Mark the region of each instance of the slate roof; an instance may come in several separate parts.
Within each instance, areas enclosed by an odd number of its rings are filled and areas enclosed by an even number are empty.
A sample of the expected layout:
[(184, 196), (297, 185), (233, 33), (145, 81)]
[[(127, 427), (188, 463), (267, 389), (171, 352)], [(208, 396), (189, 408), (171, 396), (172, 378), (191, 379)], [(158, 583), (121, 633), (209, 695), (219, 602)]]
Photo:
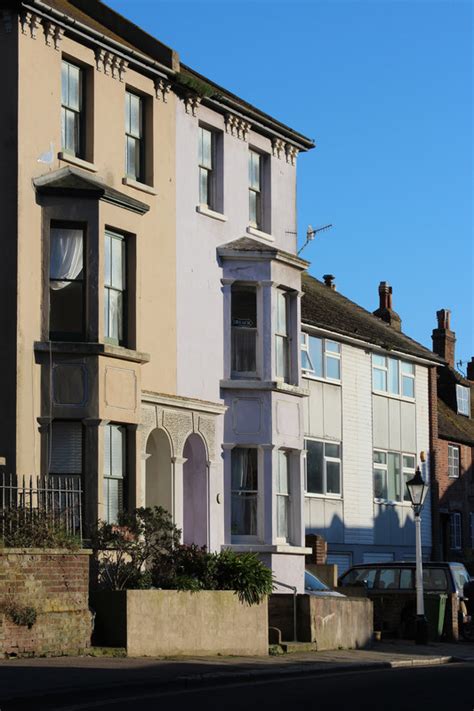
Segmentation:
[(439, 396), (438, 401), (438, 433), (439, 437), (464, 444), (474, 446), (474, 419), (455, 413)]
[(393, 328), (337, 291), (330, 288), (315, 278), (306, 273), (301, 280), (304, 294), (301, 306), (303, 323), (314, 326), (359, 339), (368, 343), (377, 345), (387, 350), (393, 350), (430, 360), (435, 363), (444, 364), (443, 359), (411, 338)]

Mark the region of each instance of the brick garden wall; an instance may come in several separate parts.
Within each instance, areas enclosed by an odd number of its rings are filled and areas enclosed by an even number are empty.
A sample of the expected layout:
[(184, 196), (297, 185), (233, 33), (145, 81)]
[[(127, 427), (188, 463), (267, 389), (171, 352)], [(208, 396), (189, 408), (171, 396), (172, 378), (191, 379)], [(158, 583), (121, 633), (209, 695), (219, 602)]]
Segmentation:
[[(91, 614), (88, 607), (89, 568), (89, 551), (66, 552), (62, 550), (18, 549), (0, 549), (0, 656), (27, 656), (77, 654), (90, 646), (91, 628)], [(26, 606), (36, 611), (36, 621), (29, 627), (24, 624), (16, 624), (12, 619), (12, 611), (23, 612)]]

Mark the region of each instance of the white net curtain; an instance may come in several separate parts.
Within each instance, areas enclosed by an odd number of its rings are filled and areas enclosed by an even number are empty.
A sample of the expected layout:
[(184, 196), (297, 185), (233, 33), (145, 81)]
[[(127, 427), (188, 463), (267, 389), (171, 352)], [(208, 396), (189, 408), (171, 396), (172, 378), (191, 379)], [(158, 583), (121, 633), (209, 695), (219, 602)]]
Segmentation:
[(81, 229), (52, 228), (51, 232), (50, 255), (50, 288), (55, 291), (60, 290), (66, 287), (80, 276), (83, 268), (83, 233)]

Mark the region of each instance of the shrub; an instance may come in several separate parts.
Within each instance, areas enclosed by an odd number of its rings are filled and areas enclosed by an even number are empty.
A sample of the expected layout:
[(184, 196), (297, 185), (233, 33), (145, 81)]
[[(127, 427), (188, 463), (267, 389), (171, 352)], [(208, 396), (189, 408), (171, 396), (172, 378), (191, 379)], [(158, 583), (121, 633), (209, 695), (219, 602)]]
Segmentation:
[(217, 589), (224, 590), (234, 590), (241, 602), (251, 605), (260, 603), (265, 595), (270, 595), (273, 589), (273, 575), (270, 569), (265, 566), (254, 553), (242, 553), (238, 554), (231, 550), (225, 550), (216, 555), (216, 577)]
[(59, 520), (52, 513), (42, 510), (17, 507), (13, 509), (0, 509), (0, 545), (9, 548), (62, 548), (73, 550), (81, 548), (81, 539), (69, 533)]

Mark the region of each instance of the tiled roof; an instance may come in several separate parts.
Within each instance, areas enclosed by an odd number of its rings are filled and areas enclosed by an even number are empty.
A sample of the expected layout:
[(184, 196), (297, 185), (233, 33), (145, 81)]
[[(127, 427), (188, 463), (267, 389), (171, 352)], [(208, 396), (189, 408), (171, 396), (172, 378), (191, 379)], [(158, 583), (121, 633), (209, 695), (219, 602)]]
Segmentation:
[(441, 358), (417, 342), (393, 328), (383, 321), (344, 296), (308, 274), (303, 274), (302, 323), (319, 327), (377, 345), (387, 350), (394, 350), (440, 363), (445, 363)]
[(465, 416), (457, 414), (440, 398), (438, 398), (438, 433), (441, 438), (469, 445), (474, 447), (474, 420)]

